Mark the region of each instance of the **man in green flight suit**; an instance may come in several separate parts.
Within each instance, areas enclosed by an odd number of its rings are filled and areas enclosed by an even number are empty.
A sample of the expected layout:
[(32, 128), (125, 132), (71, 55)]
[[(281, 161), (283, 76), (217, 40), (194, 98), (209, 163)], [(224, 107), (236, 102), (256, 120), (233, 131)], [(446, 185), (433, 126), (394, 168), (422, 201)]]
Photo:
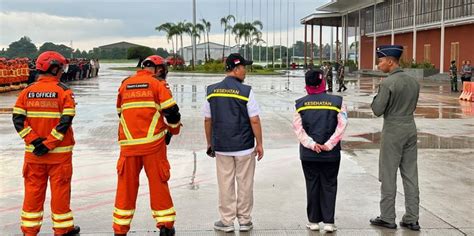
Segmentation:
[(405, 198), (405, 213), (399, 225), (414, 230), (421, 230), (418, 222), (419, 216), (419, 196), (418, 179), (417, 156), (417, 132), (413, 113), (414, 114), (419, 96), (420, 86), (416, 79), (406, 74), (399, 66), (399, 59), (403, 51), (403, 47), (398, 45), (386, 45), (377, 47), (378, 65), (379, 70), (390, 75), (380, 83), (378, 94), (374, 97), (371, 107), (375, 115), (379, 116), (383, 115), (384, 119), (383, 127), (381, 137), (381, 143), (379, 161), (379, 179), (381, 186), (380, 216), (369, 220), (372, 225), (395, 229), (397, 226), (395, 222), (395, 201), (397, 190), (396, 184), (397, 180), (397, 172), (399, 167), (403, 183)]
[(456, 61), (454, 60), (452, 61), (451, 62), (451, 66), (450, 64), (449, 72), (451, 83), (451, 91), (454, 92), (458, 92), (457, 79), (457, 72)]

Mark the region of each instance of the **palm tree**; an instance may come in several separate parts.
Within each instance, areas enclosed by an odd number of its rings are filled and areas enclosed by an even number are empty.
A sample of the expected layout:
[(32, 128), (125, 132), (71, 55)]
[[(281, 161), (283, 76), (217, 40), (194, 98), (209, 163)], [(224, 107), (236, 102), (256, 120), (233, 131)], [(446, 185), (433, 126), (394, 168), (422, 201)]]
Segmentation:
[(183, 34), (186, 33), (186, 23), (184, 20), (183, 22), (179, 22), (176, 26), (177, 28), (177, 32), (180, 37), (181, 45), (181, 56), (184, 61), (184, 55), (183, 38)]
[(205, 33), (207, 36), (207, 48), (208, 52), (207, 50), (206, 63), (209, 58), (209, 60), (211, 59), (210, 54), (210, 44), (209, 33), (211, 29), (211, 24), (210, 22), (205, 20), (206, 19), (201, 19), (202, 22), (205, 29)]
[(262, 23), (258, 20), (251, 23), (248, 22), (244, 23), (238, 23), (234, 26), (232, 31), (236, 36), (236, 41), (240, 46), (240, 40), (243, 39), (244, 41), (244, 53), (247, 58), (249, 58), (249, 55), (247, 55), (247, 48), (252, 45), (252, 42), (256, 42), (256, 41), (260, 42), (264, 40), (261, 39), (261, 31), (260, 31), (263, 27)]
[(174, 37), (176, 32), (174, 28), (174, 23), (166, 22), (168, 23), (164, 23), (156, 27), (155, 26), (155, 30), (160, 31), (162, 31), (166, 33), (167, 40), (168, 44), (171, 39), (172, 47), (172, 52), (174, 52), (174, 44), (173, 37)]
[[(184, 26), (184, 32), (188, 34), (191, 38), (195, 37), (199, 39), (200, 42), (200, 31), (201, 33), (204, 29), (204, 26), (200, 24), (199, 23), (195, 25), (191, 23), (186, 23)], [(190, 63), (192, 64), (192, 68), (194, 71), (194, 67), (195, 61), (194, 55), (192, 52), (192, 59), (194, 63)]]
[(233, 20), (235, 23), (235, 17), (233, 15), (229, 15), (225, 17), (222, 17), (220, 21), (222, 23), (220, 24), (224, 26), (224, 41), (223, 48), (222, 59), (224, 59), (225, 55), (225, 48), (226, 34), (228, 30), (232, 30), (232, 26), (230, 24), (230, 20)]

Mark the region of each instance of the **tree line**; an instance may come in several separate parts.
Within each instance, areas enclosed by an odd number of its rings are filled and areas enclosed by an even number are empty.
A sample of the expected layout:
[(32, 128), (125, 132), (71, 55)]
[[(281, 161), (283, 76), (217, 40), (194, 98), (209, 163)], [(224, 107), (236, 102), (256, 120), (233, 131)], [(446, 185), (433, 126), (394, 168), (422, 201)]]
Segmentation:
[(155, 49), (141, 46), (139, 47), (134, 47), (127, 49), (118, 48), (110, 50), (102, 50), (98, 47), (88, 51), (77, 49), (75, 50), (70, 47), (63, 44), (56, 44), (52, 42), (45, 42), (38, 48), (27, 35), (9, 44), (8, 48), (3, 48), (0, 52), (0, 57), (12, 58), (27, 57), (32, 59), (35, 58), (44, 51), (56, 51), (69, 58), (85, 58), (92, 59), (90, 58), (105, 59), (132, 59), (139, 58), (143, 55), (151, 55), (155, 54), (166, 58), (170, 55), (167, 50), (163, 48), (159, 48)]

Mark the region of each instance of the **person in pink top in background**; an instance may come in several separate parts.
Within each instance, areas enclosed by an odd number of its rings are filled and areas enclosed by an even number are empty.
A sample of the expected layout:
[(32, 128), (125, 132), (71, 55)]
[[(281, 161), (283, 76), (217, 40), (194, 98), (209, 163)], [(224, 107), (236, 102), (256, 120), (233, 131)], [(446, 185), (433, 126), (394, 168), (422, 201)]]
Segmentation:
[(306, 226), (311, 230), (320, 230), (319, 223), (324, 223), (324, 231), (331, 232), (338, 230), (334, 223), (337, 186), (337, 179), (340, 163), (341, 140), (347, 124), (347, 111), (341, 96), (326, 94), (326, 84), (323, 71), (317, 69), (315, 70), (309, 70), (305, 75), (306, 90), (308, 95), (296, 100), (296, 112), (294, 116), (293, 125), (294, 131), (300, 143), (300, 157), (306, 182), (307, 198), (307, 214), (309, 222)]

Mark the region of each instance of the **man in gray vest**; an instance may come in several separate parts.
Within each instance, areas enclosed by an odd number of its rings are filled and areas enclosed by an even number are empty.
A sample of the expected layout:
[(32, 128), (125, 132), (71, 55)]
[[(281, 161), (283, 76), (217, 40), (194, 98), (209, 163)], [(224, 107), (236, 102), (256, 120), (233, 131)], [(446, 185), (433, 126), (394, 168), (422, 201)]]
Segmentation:
[(396, 45), (386, 45), (377, 48), (378, 64), (379, 70), (390, 75), (381, 82), (378, 93), (374, 98), (371, 106), (374, 113), (377, 117), (383, 115), (384, 121), (381, 137), (381, 144), (379, 160), (379, 179), (381, 186), (380, 216), (370, 220), (370, 224), (394, 229), (397, 227), (395, 220), (396, 216), (395, 211), (395, 201), (397, 190), (396, 184), (397, 180), (397, 172), (399, 167), (403, 183), (405, 198), (405, 207), (406, 211), (399, 225), (414, 230), (421, 230), (418, 222), (419, 216), (419, 195), (418, 180), (417, 157), (417, 134), (416, 125), (414, 119), (414, 114), (419, 96), (420, 85), (415, 78), (409, 76), (399, 68), (399, 59), (403, 51), (403, 47)]
[[(214, 223), (214, 229), (226, 232), (234, 231), (234, 221), (237, 217), (240, 231), (250, 231), (253, 227), (250, 215), (253, 207), (253, 189), (255, 166), (255, 156), (258, 155), (258, 161), (263, 157), (262, 133), (259, 115), (260, 111), (250, 86), (243, 84), (246, 73), (245, 65), (251, 65), (253, 61), (247, 61), (238, 53), (228, 55), (226, 62), (226, 69), (227, 75), (223, 81), (207, 86), (207, 100), (203, 107), (205, 131), (208, 149), (208, 155), (212, 157), (216, 156), (216, 164), (219, 193), (219, 206), (220, 220)], [(235, 185), (237, 181), (237, 190)]]

